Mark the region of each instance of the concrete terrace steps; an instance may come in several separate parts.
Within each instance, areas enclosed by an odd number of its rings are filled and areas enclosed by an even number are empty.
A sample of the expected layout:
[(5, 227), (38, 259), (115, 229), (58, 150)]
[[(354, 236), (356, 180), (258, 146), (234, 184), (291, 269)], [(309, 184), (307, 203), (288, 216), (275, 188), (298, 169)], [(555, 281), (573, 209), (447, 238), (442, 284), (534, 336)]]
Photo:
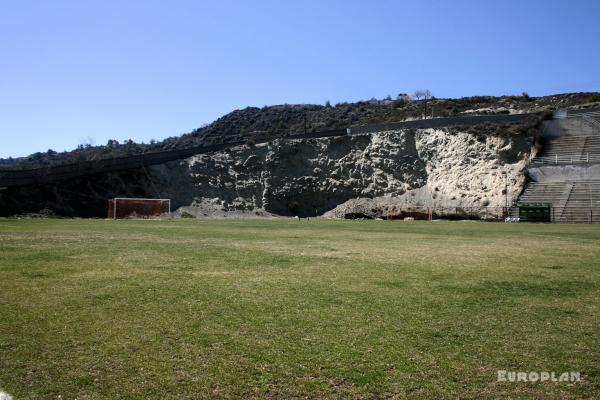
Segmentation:
[(551, 139), (546, 145), (542, 154), (532, 160), (532, 164), (538, 165), (565, 164), (595, 162), (600, 162), (600, 136), (564, 136)]
[(553, 222), (577, 223), (595, 223), (600, 222), (600, 180), (591, 180), (587, 181), (580, 181), (547, 183), (531, 182), (519, 198), (518, 204), (538, 204), (542, 203), (549, 204), (553, 207), (552, 212), (552, 218)]
[(566, 136), (553, 139), (547, 144), (541, 156), (551, 156), (555, 154), (563, 155), (564, 154), (576, 154), (585, 153), (586, 151), (600, 153), (600, 136)]
[(594, 154), (600, 154), (600, 137), (596, 136), (588, 136), (587, 138), (586, 136), (585, 144), (582, 152), (583, 154), (587, 153)]
[(558, 205), (565, 196), (565, 191), (569, 190), (571, 184), (567, 182), (545, 183), (531, 182), (518, 199), (518, 203), (526, 204), (529, 203), (549, 203), (553, 206)]
[(551, 204), (551, 217), (552, 222), (585, 223), (600, 223), (600, 180), (597, 180), (600, 175), (600, 110), (586, 110), (582, 112), (567, 112), (551, 121), (547, 121), (544, 126), (544, 136), (547, 142), (542, 153), (530, 161), (529, 176), (543, 182), (530, 182), (518, 200), (518, 204)]
[[(590, 180), (588, 181), (562, 182), (543, 183), (539, 182), (530, 182), (525, 190), (518, 199), (518, 203), (549, 203), (556, 207), (581, 207), (600, 206), (600, 180)], [(567, 192), (565, 203), (561, 205), (561, 201), (565, 196), (565, 192)]]
[(571, 191), (566, 206), (569, 207), (590, 207), (588, 208), (600, 207), (600, 181), (588, 181), (586, 182), (577, 182)]

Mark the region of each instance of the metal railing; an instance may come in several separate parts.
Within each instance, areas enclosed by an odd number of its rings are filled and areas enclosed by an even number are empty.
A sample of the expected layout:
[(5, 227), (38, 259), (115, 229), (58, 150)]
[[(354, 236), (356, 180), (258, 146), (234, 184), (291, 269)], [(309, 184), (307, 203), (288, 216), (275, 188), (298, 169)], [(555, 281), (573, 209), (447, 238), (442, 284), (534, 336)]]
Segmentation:
[(531, 162), (533, 164), (548, 165), (571, 164), (583, 164), (600, 163), (600, 154), (590, 154), (589, 152), (582, 155), (559, 155), (557, 154), (538, 157), (533, 158)]
[(585, 223), (589, 224), (594, 223), (600, 223), (600, 207), (551, 207), (551, 222), (558, 223)]
[(589, 116), (583, 116), (582, 118), (584, 122), (586, 122), (590, 127), (594, 128), (599, 131), (600, 131), (600, 121), (599, 121), (596, 119)]

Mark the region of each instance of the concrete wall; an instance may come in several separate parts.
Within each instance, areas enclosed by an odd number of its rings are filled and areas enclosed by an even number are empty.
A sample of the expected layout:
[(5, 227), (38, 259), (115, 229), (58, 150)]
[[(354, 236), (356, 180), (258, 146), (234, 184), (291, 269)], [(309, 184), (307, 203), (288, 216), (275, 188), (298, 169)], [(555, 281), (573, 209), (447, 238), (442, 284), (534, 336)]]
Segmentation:
[(600, 180), (600, 164), (579, 164), (575, 165), (538, 166), (530, 166), (528, 170), (529, 175), (534, 181), (547, 183), (552, 182), (578, 181), (587, 180)]
[(543, 136), (548, 138), (557, 137), (568, 135), (585, 136), (598, 134), (598, 131), (593, 128), (580, 119), (556, 119), (552, 120), (544, 121), (542, 127), (542, 132)]

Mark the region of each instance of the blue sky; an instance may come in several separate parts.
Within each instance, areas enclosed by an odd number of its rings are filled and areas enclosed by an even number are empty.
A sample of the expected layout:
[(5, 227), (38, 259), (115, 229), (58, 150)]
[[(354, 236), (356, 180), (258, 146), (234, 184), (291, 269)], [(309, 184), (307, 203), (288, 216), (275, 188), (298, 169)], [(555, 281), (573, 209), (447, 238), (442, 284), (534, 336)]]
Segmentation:
[(287, 103), (323, 103), (378, 98), (427, 87), (438, 97), (514, 94), (526, 91), (531, 95), (600, 90), (600, 23), (600, 0), (538, 1), (326, 1), (133, 1), (54, 1), (0, 0), (0, 157), (21, 156), (51, 148), (58, 151), (71, 149), (82, 143), (105, 144), (108, 139), (147, 141), (185, 133), (237, 108)]

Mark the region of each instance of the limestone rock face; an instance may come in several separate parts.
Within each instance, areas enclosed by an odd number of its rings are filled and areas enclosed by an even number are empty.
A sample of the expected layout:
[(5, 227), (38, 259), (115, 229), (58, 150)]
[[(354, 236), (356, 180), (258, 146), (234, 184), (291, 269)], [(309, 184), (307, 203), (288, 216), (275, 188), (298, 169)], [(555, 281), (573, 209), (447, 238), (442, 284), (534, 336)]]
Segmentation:
[(412, 206), (501, 207), (505, 202), (504, 187), (508, 186), (508, 199), (511, 203), (525, 185), (525, 170), (531, 147), (530, 141), (523, 135), (481, 135), (437, 129), (415, 130), (387, 131), (374, 134), (303, 140), (280, 140), (252, 147), (240, 147), (224, 152), (194, 156), (182, 162), (178, 167), (187, 167), (188, 181), (194, 183), (185, 190), (194, 200), (182, 210), (200, 215), (259, 214), (341, 217), (356, 213), (371, 217), (383, 216), (391, 207)]
[[(34, 212), (47, 208), (60, 215), (100, 217), (106, 215), (107, 199), (114, 197), (155, 197), (170, 198), (173, 209), (201, 216), (234, 217), (281, 215), (315, 216), (320, 215), (333, 218), (365, 217), (370, 218), (385, 217), (412, 206), (476, 209), (482, 215), (487, 212), (484, 207), (503, 207), (507, 197), (510, 204), (523, 189), (532, 140), (523, 134), (500, 133), (495, 129), (488, 132), (471, 128), (468, 133), (455, 129), (438, 129), (385, 131), (373, 134), (302, 140), (281, 139), (265, 144), (249, 147), (245, 146), (145, 168), (94, 175), (32, 187), (12, 188), (0, 192), (0, 215)], [(508, 196), (504, 195), (505, 184), (508, 188)]]

